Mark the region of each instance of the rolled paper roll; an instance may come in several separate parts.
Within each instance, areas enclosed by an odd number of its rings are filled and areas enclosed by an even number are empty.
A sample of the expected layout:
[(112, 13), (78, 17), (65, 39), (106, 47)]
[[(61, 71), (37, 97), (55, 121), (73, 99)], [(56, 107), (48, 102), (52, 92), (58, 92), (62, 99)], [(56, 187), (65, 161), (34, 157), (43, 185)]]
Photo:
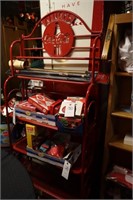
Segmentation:
[[(28, 62), (28, 61), (19, 60), (15, 59), (17, 60), (13, 60), (13, 65), (15, 69), (23, 69), (27, 68), (29, 63)], [(11, 60), (9, 60), (8, 64), (11, 68)]]

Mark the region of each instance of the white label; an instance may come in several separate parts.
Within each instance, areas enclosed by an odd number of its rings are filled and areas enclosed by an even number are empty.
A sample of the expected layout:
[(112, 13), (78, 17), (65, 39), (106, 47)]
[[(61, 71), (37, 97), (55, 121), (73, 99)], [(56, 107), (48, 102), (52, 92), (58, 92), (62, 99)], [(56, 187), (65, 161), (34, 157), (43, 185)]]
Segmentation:
[(67, 99), (63, 100), (63, 102), (62, 102), (60, 107), (59, 114), (65, 114), (66, 107), (67, 103), (68, 103), (72, 102), (69, 100), (65, 100)]
[[(60, 0), (62, 1), (56, 0), (40, 0), (40, 4), (41, 18), (45, 16), (48, 13), (57, 10), (66, 10), (71, 11), (79, 15), (87, 24), (91, 29), (92, 26), (93, 14), (94, 0)], [(81, 69), (85, 71), (88, 71), (88, 60), (69, 60), (69, 59), (63, 61), (63, 66), (66, 67), (69, 65), (73, 65), (74, 69), (76, 69), (76, 71), (81, 71)], [(76, 19), (74, 24), (72, 25), (75, 35), (79, 35), (88, 33), (88, 31), (87, 30), (79, 19)], [(53, 66), (54, 69), (56, 67), (54, 66), (60, 67), (60, 63), (58, 60), (50, 59), (46, 59), (45, 62), (45, 67), (50, 65), (51, 63)], [(81, 51), (75, 52), (77, 51), (73, 51), (71, 57), (87, 57), (89, 56), (89, 52)], [(76, 39), (75, 46), (86, 46), (86, 47), (90, 44), (90, 40), (87, 39), (77, 40)], [(42, 36), (44, 31), (44, 26), (42, 26)], [(44, 56), (45, 57), (46, 56), (48, 57), (49, 56), (45, 51)], [(81, 66), (81, 64), (84, 65), (84, 70)], [(97, 12), (94, 14), (98, 15)]]
[(75, 115), (77, 116), (81, 116), (82, 112), (83, 102), (79, 101), (76, 101), (76, 111)]
[(75, 103), (73, 102), (69, 103), (67, 103), (65, 111), (65, 117), (74, 117), (75, 113)]
[(16, 124), (16, 117), (15, 112), (15, 108), (14, 106), (13, 113), (13, 124)]
[(70, 170), (71, 166), (71, 164), (66, 160), (65, 160), (62, 172), (62, 176), (66, 179), (68, 180)]

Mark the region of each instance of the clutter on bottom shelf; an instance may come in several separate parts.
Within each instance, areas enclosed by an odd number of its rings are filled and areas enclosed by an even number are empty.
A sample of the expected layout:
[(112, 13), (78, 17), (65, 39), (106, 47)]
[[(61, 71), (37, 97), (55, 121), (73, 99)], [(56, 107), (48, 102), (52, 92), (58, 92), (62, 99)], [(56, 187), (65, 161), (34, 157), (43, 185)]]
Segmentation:
[(58, 132), (52, 136), (46, 135), (46, 136), (42, 138), (41, 135), (34, 138), (33, 144), (32, 148), (27, 145), (26, 149), (27, 151), (27, 155), (38, 159), (57, 166), (63, 167), (65, 160), (66, 160), (72, 165), (75, 163), (79, 156), (81, 152), (81, 145), (77, 143), (71, 142), (71, 137), (69, 134), (61, 133)]

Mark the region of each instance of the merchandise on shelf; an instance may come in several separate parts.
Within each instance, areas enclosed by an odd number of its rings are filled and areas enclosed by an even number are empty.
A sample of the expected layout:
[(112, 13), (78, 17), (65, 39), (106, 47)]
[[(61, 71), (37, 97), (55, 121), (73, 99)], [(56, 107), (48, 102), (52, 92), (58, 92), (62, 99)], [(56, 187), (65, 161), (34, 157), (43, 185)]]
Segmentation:
[(35, 112), (25, 111), (20, 109), (16, 109), (15, 112), (15, 117), (22, 118), (26, 120), (30, 120), (32, 123), (32, 121), (39, 122), (43, 124), (47, 124), (52, 126), (56, 126), (56, 117), (53, 115), (49, 115), (51, 114), (46, 115), (40, 112)]
[(81, 97), (67, 97), (67, 99), (64, 99), (61, 104), (60, 111), (59, 109), (59, 114), (64, 116), (66, 117), (70, 117), (81, 116), (83, 111), (83, 107), (85, 100), (85, 98)]
[[(33, 148), (34, 144), (33, 144), (36, 137), (36, 140), (40, 141), (38, 140), (40, 139), (39, 134), (45, 131), (43, 129), (42, 127), (38, 127), (34, 125), (26, 124), (26, 129), (27, 141), (27, 145), (29, 148)], [(43, 135), (42, 138), (44, 137)]]
[(132, 28), (130, 29), (126, 29), (124, 37), (119, 43), (119, 47), (118, 45), (119, 52), (118, 50), (119, 54), (118, 60), (119, 62), (119, 66), (122, 71), (127, 71), (129, 73), (133, 73), (133, 50), (132, 41), (133, 43), (132, 34)]
[[(45, 114), (48, 114), (50, 112), (51, 108), (51, 106), (55, 106), (59, 104), (61, 101), (57, 101), (57, 102), (44, 94), (40, 93), (37, 94), (32, 96), (31, 96), (28, 98), (28, 102), (32, 104), (34, 106), (39, 110)], [(52, 111), (54, 112), (54, 110), (52, 107)]]
[(123, 143), (129, 145), (133, 147), (133, 135), (131, 133), (127, 133), (124, 138)]
[[(36, 107), (31, 104), (26, 100), (24, 101), (22, 101), (18, 103), (15, 107), (15, 109), (20, 108), (20, 109), (24, 110), (29, 111), (34, 111), (32, 112), (37, 111)], [(18, 109), (18, 110), (19, 110), (19, 109)]]
[[(6, 124), (0, 124), (0, 143), (1, 147), (9, 147), (10, 145), (9, 138), (8, 125)], [(13, 129), (13, 124), (10, 124), (10, 128)]]
[(113, 168), (113, 170), (109, 173), (108, 174), (106, 178), (109, 180), (111, 180), (115, 182), (117, 182), (122, 185), (123, 185), (128, 188), (131, 189), (133, 188), (133, 171), (130, 170), (120, 166), (115, 165)]
[(65, 160), (66, 160), (72, 164), (70, 165), (73, 165), (81, 154), (81, 144), (75, 143), (76, 142), (71, 142), (71, 138), (69, 134), (67, 134), (58, 132), (52, 137), (51, 137), (48, 135), (44, 137), (45, 136), (40, 135), (40, 137), (36, 136), (38, 137), (31, 138), (30, 142), (32, 142), (32, 145), (27, 145), (26, 149), (27, 151), (27, 155), (31, 155), (30, 156), (38, 159), (58, 166), (63, 167)]
[(83, 132), (83, 125), (84, 119), (83, 117), (79, 118), (73, 118), (75, 117), (69, 118), (71, 117), (65, 117), (58, 115), (56, 117), (56, 124), (58, 128), (58, 130), (62, 132), (66, 132), (70, 131), (71, 133), (78, 134), (82, 134)]

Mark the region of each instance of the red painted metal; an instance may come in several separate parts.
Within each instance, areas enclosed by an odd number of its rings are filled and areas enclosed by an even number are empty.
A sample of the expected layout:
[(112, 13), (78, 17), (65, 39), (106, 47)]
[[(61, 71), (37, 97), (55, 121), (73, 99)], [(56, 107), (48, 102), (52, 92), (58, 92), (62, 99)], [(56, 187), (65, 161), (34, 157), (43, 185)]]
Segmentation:
[[(8, 103), (7, 86), (10, 82), (10, 80), (16, 77), (22, 81), (22, 86), (21, 90), (23, 99), (27, 96), (27, 92), (25, 90), (26, 85), (25, 81), (31, 80), (42, 80), (45, 84), (46, 88), (45, 89), (47, 92), (50, 91), (53, 96), (60, 97), (62, 92), (64, 99), (67, 95), (84, 96), (86, 100), (85, 102), (84, 113), (85, 118), (83, 138), (79, 138), (82, 143), (82, 153), (80, 167), (72, 170), (75, 174), (80, 175), (80, 189), (79, 193), (81, 198), (87, 197), (87, 184), (89, 181), (91, 170), (93, 166), (93, 161), (94, 151), (97, 145), (96, 140), (97, 137), (96, 132), (96, 126), (95, 122), (97, 114), (98, 89), (95, 75), (95, 71), (99, 72), (100, 65), (101, 45), (101, 38), (102, 30), (98, 31), (93, 29), (91, 30), (80, 16), (70, 11), (64, 10), (56, 10), (48, 14), (38, 21), (30, 34), (26, 36), (22, 35), (21, 39), (13, 42), (10, 47), (11, 74), (5, 82), (4, 87), (4, 93), (6, 101), (6, 108), (8, 107)], [(32, 74), (21, 74), (21, 70), (16, 70), (13, 64), (13, 59), (19, 59), (23, 60), (34, 59), (42, 59), (46, 60), (49, 59), (56, 60), (63, 59), (72, 61), (87, 60), (89, 61), (88, 71), (91, 70), (92, 77), (89, 81), (61, 80), (52, 78), (52, 79), (47, 78), (45, 75), (41, 76), (32, 76)], [(33, 178), (34, 183), (35, 187), (43, 192), (48, 194), (55, 198), (59, 198), (59, 194), (56, 194), (55, 190), (50, 190), (48, 187), (44, 188), (44, 184), (39, 182), (37, 179)], [(83, 24), (87, 33), (82, 35), (83, 34), (75, 34), (74, 28), (74, 24), (75, 20), (79, 20), (81, 24)], [(53, 127), (49, 126), (36, 122), (21, 118), (18, 119), (24, 122), (34, 124), (39, 126), (43, 126), (49, 129), (53, 129), (53, 131), (57, 131), (57, 127)], [(25, 148), (20, 142), (13, 145), (13, 149), (23, 154), (27, 154)], [(42, 47), (37, 48), (35, 47), (27, 47), (26, 43), (32, 41), (36, 41), (39, 40), (42, 42)], [(41, 24), (44, 28), (44, 32), (42, 37), (34, 37), (33, 35), (35, 31)], [(31, 50), (41, 50), (46, 53), (49, 55), (35, 56), (31, 55)], [(88, 56), (72, 56), (73, 51), (86, 51)], [(81, 45), (77, 46), (78, 41), (87, 38), (87, 46)], [(18, 55), (13, 55), (13, 50), (16, 45), (19, 45), (19, 50)], [(7, 109), (7, 122), (9, 125), (9, 115)], [(94, 111), (94, 115), (92, 118), (92, 111)], [(8, 127), (10, 134), (11, 136), (10, 127)], [(12, 142), (10, 138), (11, 147), (12, 146)]]
[[(21, 39), (13, 42), (10, 48), (11, 70), (12, 75), (14, 76), (16, 71), (14, 68), (12, 60), (15, 59), (42, 59), (46, 60), (48, 59), (61, 60), (65, 59), (66, 60), (88, 60), (89, 62), (90, 70), (92, 70), (92, 77), (93, 75), (92, 81), (94, 82), (94, 75), (93, 77), (94, 72), (95, 68), (99, 71), (100, 62), (101, 44), (100, 46), (101, 40), (100, 41), (101, 35), (101, 31), (94, 31), (90, 29), (81, 17), (74, 13), (66, 10), (56, 10), (48, 14), (38, 21), (33, 30), (28, 36), (22, 35)], [(88, 33), (84, 34), (75, 33), (74, 28), (74, 22), (75, 20), (79, 20), (83, 25)], [(29, 49), (26, 45), (26, 41), (36, 41), (38, 40), (42, 41), (42, 47), (38, 48), (29, 47)], [(35, 31), (41, 24), (44, 28), (44, 32), (42, 37), (33, 37), (33, 35)], [(40, 56), (33, 56), (27, 51), (35, 50), (39, 49), (48, 54), (46, 55)], [(13, 50), (13, 47), (19, 43), (20, 45), (20, 52), (14, 58), (12, 54)], [(76, 51), (84, 51), (88, 52), (88, 56), (72, 56), (72, 53)], [(84, 39), (86, 38), (88, 42), (88, 46), (83, 46), (82, 44), (78, 45), (78, 40), (82, 40)], [(48, 56), (47, 55), (50, 55), (50, 57)]]
[(50, 56), (56, 56), (54, 57), (64, 56), (68, 54), (70, 52), (74, 42), (74, 34), (72, 29), (70, 25), (62, 21), (57, 21), (49, 24), (46, 28), (44, 32), (43, 39), (44, 46), (46, 50)]

